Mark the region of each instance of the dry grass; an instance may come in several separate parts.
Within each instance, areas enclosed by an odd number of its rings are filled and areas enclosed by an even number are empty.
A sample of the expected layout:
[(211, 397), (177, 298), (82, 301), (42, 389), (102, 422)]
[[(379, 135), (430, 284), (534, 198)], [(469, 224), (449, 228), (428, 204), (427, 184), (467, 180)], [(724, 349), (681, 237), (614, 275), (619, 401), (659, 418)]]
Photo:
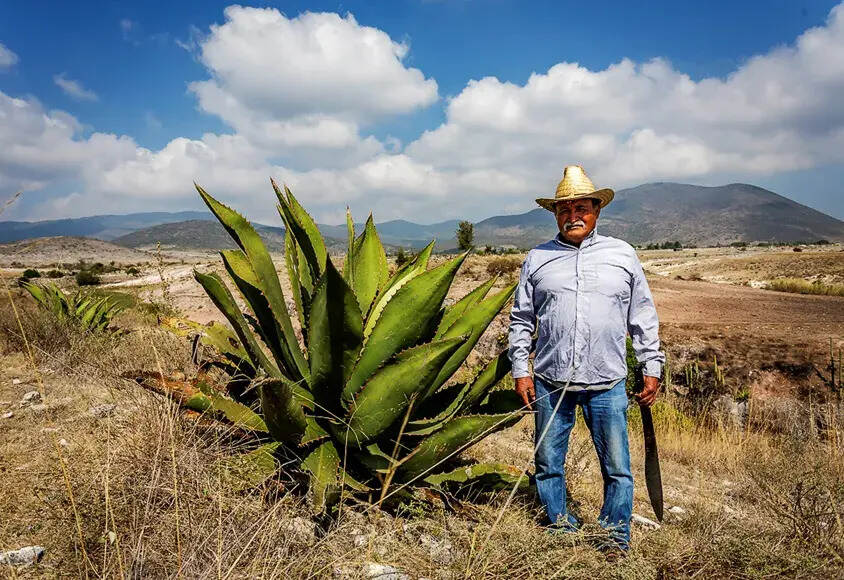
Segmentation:
[(819, 280), (811, 282), (801, 278), (782, 278), (768, 282), (766, 288), (770, 290), (802, 294), (834, 296), (844, 296), (844, 284), (825, 283)]
[[(139, 368), (192, 373), (188, 344), (148, 326), (123, 336), (85, 334), (52, 320), (20, 299), (22, 326), (33, 347), (35, 363), (44, 380), (46, 411), (15, 408), (22, 394), (36, 387), (37, 379), (9, 304), (0, 304), (0, 397), (16, 415), (0, 423), (3, 453), (0, 476), (0, 550), (39, 543), (48, 553), (39, 566), (5, 572), (22, 577), (234, 578), (365, 577), (366, 563), (381, 562), (395, 566), (414, 577), (443, 578), (471, 577), (664, 578), (836, 577), (842, 575), (844, 482), (840, 403), (829, 405), (808, 415), (825, 417), (823, 430), (780, 429), (781, 434), (708, 427), (676, 410), (678, 406), (667, 397), (656, 411), (667, 506), (680, 505), (687, 511), (681, 516), (671, 515), (660, 531), (634, 530), (630, 557), (610, 564), (589, 543), (599, 531), (593, 527), (571, 540), (549, 536), (539, 528), (540, 510), (530, 494), (517, 495), (483, 551), (479, 550), (506, 498), (507, 492), (448, 501), (421, 494), (394, 514), (349, 502), (330, 518), (313, 520), (293, 481), (282, 479), (244, 492), (219, 461), (248, 447), (231, 433), (185, 417), (166, 402), (118, 378), (122, 371)], [(600, 475), (586, 429), (580, 422), (572, 437), (568, 478), (583, 515), (592, 522), (600, 509)], [(521, 465), (530, 460), (532, 427), (528, 418), (512, 429), (495, 435), (469, 451), (471, 456)], [(631, 448), (637, 481), (635, 512), (650, 515), (641, 472), (643, 456), (639, 423), (631, 411)], [(92, 418), (88, 408), (104, 402), (118, 405), (108, 418)]]

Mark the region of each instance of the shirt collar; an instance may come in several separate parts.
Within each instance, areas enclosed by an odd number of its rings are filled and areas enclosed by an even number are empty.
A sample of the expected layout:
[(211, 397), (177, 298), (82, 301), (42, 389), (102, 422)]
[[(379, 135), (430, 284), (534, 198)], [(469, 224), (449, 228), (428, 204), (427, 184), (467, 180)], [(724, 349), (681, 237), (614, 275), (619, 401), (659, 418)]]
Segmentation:
[[(597, 223), (595, 227), (589, 234), (581, 243), (579, 249), (583, 249), (591, 245), (596, 241), (597, 235)], [(578, 249), (577, 246), (572, 245), (563, 238), (561, 233), (558, 233), (554, 240), (557, 244), (563, 246), (567, 248), (571, 248)]]

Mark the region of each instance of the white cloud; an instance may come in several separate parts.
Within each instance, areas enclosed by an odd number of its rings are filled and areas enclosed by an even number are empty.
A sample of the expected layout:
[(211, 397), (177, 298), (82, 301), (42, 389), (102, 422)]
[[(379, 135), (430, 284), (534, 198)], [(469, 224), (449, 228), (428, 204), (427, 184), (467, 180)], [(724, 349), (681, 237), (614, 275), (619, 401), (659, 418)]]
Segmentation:
[(5, 46), (4, 44), (0, 43), (0, 71), (11, 68), (18, 63), (19, 59), (18, 55)]
[(422, 136), (405, 150), (413, 158), (460, 173), (493, 166), (551, 192), (562, 166), (574, 162), (583, 163), (599, 183), (617, 186), (649, 180), (695, 178), (732, 172), (768, 174), (844, 162), (844, 25), (844, 5), (833, 9), (825, 26), (806, 31), (792, 47), (783, 47), (753, 58), (724, 79), (710, 78), (695, 81), (660, 58), (639, 64), (625, 59), (601, 71), (591, 71), (575, 63), (558, 63), (543, 74), (533, 74), (524, 86), (490, 77), (471, 82), (448, 103), (446, 123)]
[(408, 45), (394, 42), (384, 31), (360, 25), (350, 14), (343, 18), (333, 13), (304, 13), (295, 18), (287, 18), (277, 10), (230, 6), (225, 11), (226, 23), (212, 27), (209, 35), (202, 41), (200, 59), (213, 75), (209, 80), (192, 83), (190, 87), (196, 94), (203, 109), (219, 116), (236, 129), (245, 124), (257, 124), (271, 120), (318, 116), (331, 116), (359, 124), (388, 115), (406, 113), (431, 104), (438, 98), (436, 81), (426, 78), (418, 69), (406, 67), (402, 62), (408, 51)]
[(844, 163), (844, 23), (843, 4), (832, 11), (825, 25), (805, 32), (792, 44), (752, 58), (726, 77), (694, 80), (661, 58), (638, 64), (625, 58), (601, 71), (564, 61), (518, 85), (491, 77), (470, 81), (447, 105), (445, 122), (404, 147), (394, 138), (377, 139), (365, 133), (372, 124), (431, 105), (438, 99), (437, 82), (405, 64), (408, 48), (378, 29), (362, 26), (351, 16), (306, 13), (291, 19), (272, 9), (228, 7), (225, 22), (196, 37), (196, 51), (210, 78), (189, 84), (202, 110), (218, 116), (233, 129), (230, 135), (207, 134), (198, 139), (176, 138), (158, 151), (140, 147), (130, 138), (103, 134), (82, 136), (78, 121), (65, 113), (46, 111), (34, 100), (14, 99), (0, 93), (0, 184), (8, 189), (45, 187), (65, 178), (78, 181), (79, 188), (39, 211), (84, 213), (125, 212), (145, 207), (180, 208), (197, 202), (190, 183), (194, 180), (260, 221), (274, 221), (268, 176), (287, 182), (318, 219), (336, 221), (346, 203), (360, 216), (372, 208), (380, 220), (402, 217), (421, 222), (458, 216), (475, 217), (530, 208), (534, 197), (552, 192), (564, 164), (583, 163), (599, 186), (621, 187), (647, 181), (672, 179), (702, 181), (730, 174), (769, 176), (776, 173)]
[(95, 92), (84, 87), (79, 81), (67, 78), (66, 73), (54, 75), (53, 79), (55, 84), (61, 88), (63, 92), (72, 98), (82, 101), (98, 101), (99, 98)]

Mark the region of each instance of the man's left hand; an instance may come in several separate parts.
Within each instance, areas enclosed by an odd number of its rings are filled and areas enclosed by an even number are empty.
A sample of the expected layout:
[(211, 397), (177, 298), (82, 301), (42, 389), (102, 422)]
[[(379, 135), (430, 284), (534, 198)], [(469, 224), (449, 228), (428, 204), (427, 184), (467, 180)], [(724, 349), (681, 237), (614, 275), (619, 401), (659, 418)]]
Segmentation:
[(650, 407), (656, 400), (660, 387), (660, 378), (645, 375), (643, 378), (644, 380), (644, 389), (639, 393), (635, 394), (635, 397), (640, 406)]

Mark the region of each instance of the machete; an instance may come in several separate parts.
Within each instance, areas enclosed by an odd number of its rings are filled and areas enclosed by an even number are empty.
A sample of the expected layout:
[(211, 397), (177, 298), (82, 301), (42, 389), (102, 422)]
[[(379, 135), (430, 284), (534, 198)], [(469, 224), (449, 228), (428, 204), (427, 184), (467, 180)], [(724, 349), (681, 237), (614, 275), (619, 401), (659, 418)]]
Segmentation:
[[(652, 414), (650, 407), (640, 405), (640, 409), (644, 436), (645, 460), (645, 476), (648, 495), (657, 520), (661, 522), (663, 518), (663, 492), (659, 459)], [(637, 366), (635, 374), (636, 378), (635, 393), (641, 392), (644, 387), (644, 380), (641, 366)]]

